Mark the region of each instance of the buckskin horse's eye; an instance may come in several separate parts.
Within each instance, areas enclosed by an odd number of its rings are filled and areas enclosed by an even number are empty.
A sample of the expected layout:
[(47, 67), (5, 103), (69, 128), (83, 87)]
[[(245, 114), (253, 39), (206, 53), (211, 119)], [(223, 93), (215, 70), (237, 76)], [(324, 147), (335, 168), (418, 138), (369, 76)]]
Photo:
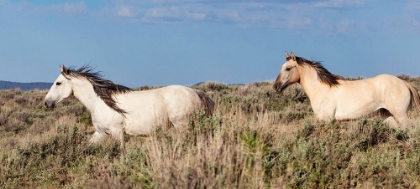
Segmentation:
[(289, 67), (284, 70), (289, 71), (291, 70), (291, 67)]

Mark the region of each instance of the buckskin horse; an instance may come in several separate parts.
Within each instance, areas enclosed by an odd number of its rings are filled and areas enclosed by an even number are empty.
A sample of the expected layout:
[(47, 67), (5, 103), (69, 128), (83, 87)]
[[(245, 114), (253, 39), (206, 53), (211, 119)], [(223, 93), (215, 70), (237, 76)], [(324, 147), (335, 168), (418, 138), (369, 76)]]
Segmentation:
[(332, 119), (341, 120), (350, 120), (365, 116), (370, 116), (377, 112), (391, 127), (406, 129), (410, 123), (407, 113), (410, 107), (416, 106), (417, 111), (420, 111), (420, 98), (417, 90), (412, 85), (405, 81), (392, 75), (384, 74), (365, 79), (352, 81), (346, 80), (340, 76), (332, 74), (317, 61), (311, 61), (301, 57), (295, 56), (292, 51), (290, 55), (286, 52), (286, 61), (282, 66), (273, 86), (276, 91), (280, 93), (291, 84), (295, 83), (299, 83), (309, 98), (313, 110), (316, 117), (321, 120), (328, 120)]

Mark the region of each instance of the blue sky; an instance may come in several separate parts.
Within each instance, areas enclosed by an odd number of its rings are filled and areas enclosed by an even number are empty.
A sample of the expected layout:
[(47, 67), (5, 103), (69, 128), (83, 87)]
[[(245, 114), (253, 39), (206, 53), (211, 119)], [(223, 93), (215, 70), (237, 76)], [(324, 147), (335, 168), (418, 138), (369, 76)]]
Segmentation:
[(103, 74), (105, 78), (130, 87), (136, 87), (144, 85), (166, 85), (175, 84), (190, 85), (204, 81), (216, 81), (224, 83), (248, 83), (276, 79), (280, 66), (285, 62), (284, 51), (293, 51), (296, 55), (309, 59), (323, 61), (324, 66), (333, 73), (348, 77), (369, 77), (383, 73), (420, 76), (420, 1), (414, 0), (260, 0), (144, 0), (76, 1), (54, 0), (22, 1), (0, 0), (0, 80), (23, 82), (53, 82), (59, 73), (59, 65), (79, 67), (86, 64), (90, 64)]

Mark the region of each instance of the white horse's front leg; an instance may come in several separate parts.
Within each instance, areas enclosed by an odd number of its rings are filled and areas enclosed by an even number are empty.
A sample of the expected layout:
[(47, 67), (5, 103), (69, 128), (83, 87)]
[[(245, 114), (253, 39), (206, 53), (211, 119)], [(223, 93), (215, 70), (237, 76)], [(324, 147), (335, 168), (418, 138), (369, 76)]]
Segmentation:
[(95, 144), (99, 142), (100, 141), (101, 141), (108, 137), (109, 136), (105, 133), (102, 134), (97, 131), (94, 132), (96, 133), (94, 133), (89, 141), (89, 145)]
[(114, 127), (110, 128), (111, 134), (115, 139), (119, 141), (121, 146), (121, 150), (124, 157), (126, 154), (125, 144), (124, 135), (124, 128), (123, 130), (122, 126), (117, 126), (119, 127)]

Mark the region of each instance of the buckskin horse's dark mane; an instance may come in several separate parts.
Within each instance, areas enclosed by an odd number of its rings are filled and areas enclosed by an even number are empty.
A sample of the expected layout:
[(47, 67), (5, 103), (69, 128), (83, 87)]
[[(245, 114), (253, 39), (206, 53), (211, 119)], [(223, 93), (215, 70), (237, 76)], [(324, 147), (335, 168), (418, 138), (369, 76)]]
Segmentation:
[[(297, 57), (297, 55), (295, 58), (297, 63), (301, 66), (306, 65), (310, 66), (316, 70), (318, 77), (322, 83), (328, 84), (330, 86), (335, 86), (339, 85), (338, 79), (339, 80), (343, 80), (344, 78), (338, 75), (333, 74), (331, 73), (324, 67), (323, 66), (320, 61), (311, 61), (301, 57)], [(287, 60), (294, 59), (292, 58), (294, 57), (289, 57), (285, 60), (289, 61)]]

